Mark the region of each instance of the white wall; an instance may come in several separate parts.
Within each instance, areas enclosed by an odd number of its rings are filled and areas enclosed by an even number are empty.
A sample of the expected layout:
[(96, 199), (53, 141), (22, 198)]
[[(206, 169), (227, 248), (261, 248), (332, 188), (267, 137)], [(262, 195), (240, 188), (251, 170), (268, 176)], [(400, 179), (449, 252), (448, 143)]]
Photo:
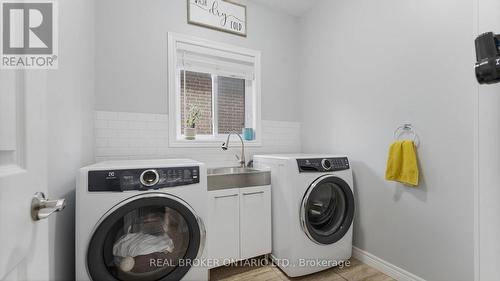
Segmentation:
[[(234, 137), (230, 140), (230, 150), (222, 151), (219, 146), (211, 148), (170, 148), (168, 141), (168, 116), (163, 114), (155, 114), (120, 112), (97, 111), (95, 115), (95, 132), (96, 142), (95, 155), (97, 161), (124, 159), (176, 158), (190, 158), (203, 162), (212, 167), (229, 166), (237, 166), (238, 162), (234, 156), (236, 154), (241, 155), (240, 140)], [(301, 147), (300, 136), (301, 128), (300, 123), (294, 122), (262, 120), (262, 147), (246, 147), (247, 162), (252, 155), (264, 153), (287, 153), (300, 151)]]
[[(479, 117), (478, 121), (479, 145), (479, 195), (479, 243), (479, 259), (480, 265), (479, 270), (480, 276), (482, 281), (497, 280), (500, 275), (500, 244), (499, 240), (500, 234), (500, 220), (498, 219), (500, 212), (500, 190), (499, 186), (500, 178), (500, 148), (498, 144), (500, 143), (500, 132), (499, 128), (500, 120), (500, 85), (483, 85), (479, 87), (478, 100), (478, 109)], [(481, 33), (492, 31), (500, 34), (500, 2), (495, 0), (477, 0), (478, 6), (478, 23), (477, 36)]]
[(59, 1), (59, 70), (49, 71), (48, 77), (48, 135), (49, 139), (48, 156), (48, 196), (53, 199), (62, 198), (67, 198), (67, 206), (64, 211), (50, 217), (49, 235), (50, 239), (50, 280), (74, 280), (74, 247), (75, 177), (79, 168), (93, 161), (93, 118), (94, 96), (94, 19), (93, 1), (85, 0), (73, 0), (71, 1)]
[(248, 37), (246, 38), (187, 24), (187, 9), (186, 0), (150, 0), (146, 1), (126, 0), (101, 0), (96, 2), (96, 78), (97, 110), (111, 111), (168, 114), (167, 93), (167, 32), (177, 32), (262, 51), (262, 75), (262, 117), (267, 120), (298, 121), (300, 117), (296, 114), (299, 109), (298, 98), (298, 39), (297, 34), (298, 22), (295, 17), (275, 12), (251, 2), (238, 1), (248, 5)]
[[(354, 234), (355, 246), (427, 280), (473, 280), (474, 119), (475, 83), (473, 73), (474, 54), (472, 38), (473, 22), (473, 0), (413, 1), (383, 0), (379, 1), (361, 0), (343, 1), (322, 0), (300, 22), (301, 56), (302, 113), (303, 129), (302, 139), (304, 152), (330, 152), (350, 155), (354, 170), (357, 207)], [(388, 147), (393, 140), (393, 131), (406, 120), (414, 124), (422, 141), (418, 151), (423, 182), (417, 190), (385, 181), (384, 176)]]
[[(103, 124), (131, 124), (130, 118), (139, 118), (135, 121), (149, 122), (157, 116), (168, 116), (167, 57), (167, 32), (173, 32), (185, 34), (262, 51), (262, 118), (273, 125), (262, 132), (264, 136), (282, 136), (282, 145), (275, 145), (272, 138), (261, 147), (248, 149), (247, 158), (256, 153), (296, 152), (300, 151), (300, 136), (298, 88), (298, 18), (281, 13), (275, 12), (252, 2), (239, 1), (247, 5), (248, 21), (248, 38), (187, 24), (187, 0), (153, 0), (143, 1), (121, 0), (96, 1), (96, 109), (104, 114), (97, 113), (98, 116), (111, 116), (116, 112), (115, 120), (96, 120), (96, 160), (115, 159), (177, 157), (189, 157), (206, 162), (210, 165), (233, 165), (237, 163), (233, 153), (240, 153), (235, 149), (224, 154), (218, 147), (199, 149), (168, 148), (168, 131), (159, 136), (154, 136), (148, 141), (156, 145), (141, 144), (141, 150), (129, 134), (136, 132), (136, 128), (126, 126), (127, 134), (117, 132), (118, 128), (111, 126), (102, 128)], [(287, 132), (291, 125), (292, 131)]]

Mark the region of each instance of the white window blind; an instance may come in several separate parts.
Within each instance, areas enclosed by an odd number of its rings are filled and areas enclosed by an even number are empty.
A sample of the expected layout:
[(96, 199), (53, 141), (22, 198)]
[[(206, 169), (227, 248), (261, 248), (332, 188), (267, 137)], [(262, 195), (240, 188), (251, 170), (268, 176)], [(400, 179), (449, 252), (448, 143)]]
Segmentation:
[(181, 42), (177, 42), (177, 46), (176, 50), (177, 54), (177, 64), (179, 68), (188, 71), (212, 73), (213, 74), (228, 77), (238, 78), (248, 80), (255, 80), (255, 59), (256, 58), (235, 52), (230, 52), (207, 47)]

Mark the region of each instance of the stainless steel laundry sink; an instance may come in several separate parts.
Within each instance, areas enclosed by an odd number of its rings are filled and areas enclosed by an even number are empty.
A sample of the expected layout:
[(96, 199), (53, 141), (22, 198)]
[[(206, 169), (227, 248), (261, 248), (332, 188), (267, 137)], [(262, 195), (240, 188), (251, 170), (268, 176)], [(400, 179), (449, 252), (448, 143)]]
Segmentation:
[(231, 167), (223, 167), (221, 168), (216, 168), (208, 169), (208, 174), (211, 175), (220, 175), (239, 174), (254, 173), (258, 173), (262, 171), (255, 169), (251, 168)]
[(219, 168), (208, 169), (208, 191), (235, 188), (241, 188), (257, 186), (263, 186), (271, 184), (271, 175), (270, 171), (255, 169), (251, 168), (231, 167), (223, 167)]

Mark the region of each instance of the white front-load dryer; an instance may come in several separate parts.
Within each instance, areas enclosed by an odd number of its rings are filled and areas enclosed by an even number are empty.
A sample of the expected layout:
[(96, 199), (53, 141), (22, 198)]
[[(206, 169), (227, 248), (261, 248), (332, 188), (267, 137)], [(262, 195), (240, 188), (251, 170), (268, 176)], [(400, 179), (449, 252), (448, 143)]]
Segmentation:
[(260, 155), (254, 156), (254, 167), (259, 168), (271, 168), (272, 198), (272, 257), (276, 264), (290, 277), (302, 276), (336, 266), (349, 259), (352, 253), (352, 227), (355, 209), (352, 171), (347, 157), (330, 155), (311, 155), (300, 154), (296, 155)]
[(207, 190), (206, 181), (207, 177), (205, 165), (193, 160), (149, 160), (147, 161), (117, 161), (105, 162), (82, 168), (79, 175), (76, 197), (76, 280), (81, 281), (91, 280), (95, 281), (176, 280), (208, 280), (208, 269), (203, 264), (206, 235), (205, 231)]

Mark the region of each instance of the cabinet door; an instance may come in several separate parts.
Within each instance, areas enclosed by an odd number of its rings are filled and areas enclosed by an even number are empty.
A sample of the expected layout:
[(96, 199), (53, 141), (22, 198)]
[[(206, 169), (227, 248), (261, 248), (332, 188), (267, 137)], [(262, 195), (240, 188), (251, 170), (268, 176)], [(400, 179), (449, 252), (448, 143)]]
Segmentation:
[(240, 190), (240, 246), (241, 259), (246, 259), (257, 256), (270, 253), (271, 249), (271, 189), (269, 185), (264, 187), (259, 187), (245, 188)]
[(227, 190), (213, 191), (209, 192), (209, 222), (207, 227), (208, 249), (208, 254), (210, 258), (219, 260), (219, 264), (214, 264), (214, 266), (218, 266), (229, 263), (232, 261), (239, 260), (240, 253), (239, 244), (239, 206), (239, 189), (231, 189)]

